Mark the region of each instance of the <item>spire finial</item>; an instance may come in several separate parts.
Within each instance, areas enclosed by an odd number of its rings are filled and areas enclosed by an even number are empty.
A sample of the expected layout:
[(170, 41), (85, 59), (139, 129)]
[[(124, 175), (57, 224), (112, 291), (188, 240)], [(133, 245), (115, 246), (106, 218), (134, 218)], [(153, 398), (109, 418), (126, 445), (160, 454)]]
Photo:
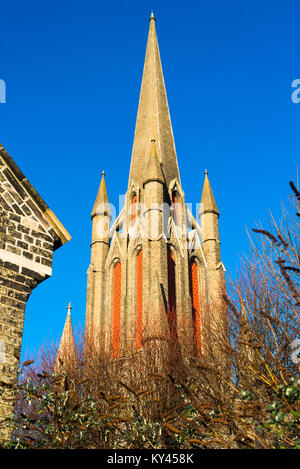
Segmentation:
[(204, 175), (206, 175), (207, 177), (208, 173), (207, 168), (206, 170), (205, 168)]
[(106, 171), (102, 170), (101, 174), (104, 178), (105, 174), (105, 172)]
[(69, 302), (67, 309), (68, 310), (68, 314), (71, 314), (72, 306), (71, 307), (71, 302)]
[(153, 20), (156, 21), (156, 19), (152, 10), (149, 20), (149, 21)]

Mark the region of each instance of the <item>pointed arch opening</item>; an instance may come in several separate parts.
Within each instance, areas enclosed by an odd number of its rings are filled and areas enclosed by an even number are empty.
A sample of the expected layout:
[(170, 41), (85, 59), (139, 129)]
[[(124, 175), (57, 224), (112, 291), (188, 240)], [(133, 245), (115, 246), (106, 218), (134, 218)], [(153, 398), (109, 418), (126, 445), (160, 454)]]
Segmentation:
[(167, 253), (168, 275), (168, 320), (170, 335), (173, 342), (178, 342), (177, 328), (177, 324), (176, 301), (176, 280), (175, 263), (174, 256), (171, 250), (170, 246), (168, 246)]
[(195, 352), (199, 355), (201, 352), (201, 333), (200, 310), (200, 301), (199, 278), (199, 270), (198, 265), (195, 258), (190, 259), (190, 292), (192, 303), (192, 312), (193, 330), (194, 344)]
[(172, 192), (172, 197), (173, 213), (173, 217), (175, 225), (178, 225), (179, 220), (178, 201), (178, 193), (175, 187)]
[(119, 261), (114, 265), (113, 274), (113, 310), (112, 345), (112, 349), (113, 359), (120, 357), (120, 319), (121, 297), (121, 264)]
[(142, 346), (142, 339), (143, 317), (143, 252), (141, 248), (136, 257), (136, 304), (137, 336), (137, 349), (140, 349)]
[(137, 212), (137, 194), (135, 193), (133, 193), (131, 197), (131, 220), (130, 225), (133, 226), (134, 226), (136, 220)]

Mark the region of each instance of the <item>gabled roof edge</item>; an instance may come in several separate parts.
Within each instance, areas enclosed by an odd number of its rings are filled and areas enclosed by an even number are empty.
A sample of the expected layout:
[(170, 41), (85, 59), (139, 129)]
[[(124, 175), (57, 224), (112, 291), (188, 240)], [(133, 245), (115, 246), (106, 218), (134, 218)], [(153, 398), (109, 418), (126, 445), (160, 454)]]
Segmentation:
[(46, 219), (49, 223), (60, 240), (60, 244), (55, 243), (55, 249), (56, 249), (70, 240), (71, 240), (71, 236), (64, 227), (54, 214), (46, 203), (36, 190), (28, 180), (15, 162), (5, 149), (0, 142), (0, 154), (15, 177), (17, 179), (24, 189), (35, 203)]

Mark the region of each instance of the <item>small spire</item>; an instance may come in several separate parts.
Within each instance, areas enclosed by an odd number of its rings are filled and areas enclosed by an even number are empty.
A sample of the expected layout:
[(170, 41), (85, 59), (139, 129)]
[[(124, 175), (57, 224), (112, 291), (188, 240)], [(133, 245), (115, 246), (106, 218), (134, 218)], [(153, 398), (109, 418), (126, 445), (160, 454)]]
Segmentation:
[(102, 177), (95, 203), (92, 211), (91, 218), (95, 217), (97, 215), (106, 215), (111, 216), (107, 191), (105, 180), (105, 173), (103, 170), (101, 174), (103, 176)]
[(145, 184), (150, 181), (154, 180), (163, 183), (163, 176), (161, 166), (159, 162), (158, 156), (156, 148), (156, 143), (155, 139), (151, 139), (151, 144), (150, 149), (147, 166), (147, 171), (146, 178), (144, 182), (144, 184)]
[(206, 169), (204, 173), (205, 174), (205, 178), (203, 188), (200, 207), (199, 214), (199, 216), (203, 214), (203, 213), (210, 212), (214, 213), (219, 216), (219, 212), (213, 193), (208, 177), (208, 172)]
[(67, 309), (68, 311), (63, 331), (61, 338), (59, 347), (56, 359), (54, 371), (59, 372), (63, 370), (65, 364), (70, 363), (74, 364), (76, 360), (75, 351), (75, 344), (72, 324), (71, 315), (71, 303), (69, 303)]

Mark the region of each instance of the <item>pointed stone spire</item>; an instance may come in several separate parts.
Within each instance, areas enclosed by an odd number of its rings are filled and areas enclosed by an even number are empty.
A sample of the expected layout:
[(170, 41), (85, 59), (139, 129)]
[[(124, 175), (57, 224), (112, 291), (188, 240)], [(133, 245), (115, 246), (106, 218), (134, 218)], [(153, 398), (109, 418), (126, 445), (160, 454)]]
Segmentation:
[(75, 364), (76, 360), (75, 350), (75, 346), (73, 330), (71, 316), (71, 303), (69, 303), (67, 308), (68, 310), (67, 316), (64, 327), (59, 347), (56, 359), (55, 366), (55, 372), (59, 372), (63, 370), (64, 366), (68, 363)]
[(180, 181), (176, 152), (169, 110), (160, 56), (155, 27), (155, 19), (152, 12), (150, 19), (150, 25), (142, 80), (136, 124), (128, 186), (130, 188), (133, 183), (137, 183), (141, 186), (147, 176), (147, 158), (150, 151), (151, 139), (155, 139), (158, 161), (162, 163), (162, 171), (167, 185), (169, 185), (170, 181), (176, 178)]
[(162, 171), (158, 158), (155, 141), (153, 138), (151, 141), (150, 153), (148, 158), (147, 169), (146, 178), (144, 182), (143, 181), (144, 186), (147, 182), (152, 181), (157, 181), (162, 183), (163, 185), (164, 181)]
[(219, 212), (213, 193), (208, 177), (208, 173), (206, 169), (205, 172), (205, 177), (202, 194), (200, 207), (199, 216), (203, 214), (204, 213), (210, 212), (214, 213), (219, 216)]
[(106, 185), (105, 180), (105, 173), (106, 172), (102, 171), (102, 177), (100, 185), (96, 199), (94, 205), (91, 216), (91, 218), (95, 217), (97, 215), (107, 215), (111, 216), (110, 208), (109, 203)]

